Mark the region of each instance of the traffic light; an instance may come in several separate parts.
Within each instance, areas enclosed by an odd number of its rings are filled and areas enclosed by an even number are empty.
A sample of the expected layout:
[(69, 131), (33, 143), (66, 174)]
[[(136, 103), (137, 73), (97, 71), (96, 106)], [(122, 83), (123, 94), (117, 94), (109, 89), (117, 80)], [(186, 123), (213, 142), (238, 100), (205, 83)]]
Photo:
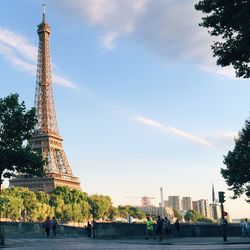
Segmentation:
[(224, 211), (223, 213), (223, 217), (224, 215), (225, 217), (229, 214), (228, 213)]
[(222, 192), (218, 192), (219, 198), (219, 203), (224, 203), (225, 201), (225, 192), (224, 192), (220, 191)]

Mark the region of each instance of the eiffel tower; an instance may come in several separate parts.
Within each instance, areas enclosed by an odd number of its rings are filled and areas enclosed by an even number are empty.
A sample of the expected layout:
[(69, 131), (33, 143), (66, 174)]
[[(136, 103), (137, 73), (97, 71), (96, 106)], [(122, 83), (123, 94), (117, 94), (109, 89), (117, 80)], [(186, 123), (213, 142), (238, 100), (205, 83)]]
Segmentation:
[(51, 192), (56, 186), (67, 186), (70, 188), (80, 189), (80, 183), (78, 178), (74, 176), (71, 169), (65, 154), (62, 143), (63, 140), (58, 131), (52, 86), (52, 82), (51, 65), (49, 43), (49, 37), (51, 32), (51, 28), (45, 20), (45, 7), (44, 5), (42, 22), (38, 26), (37, 32), (39, 37), (38, 59), (37, 68), (36, 86), (35, 97), (35, 105), (38, 121), (35, 132), (29, 142), (30, 146), (33, 151), (41, 151), (43, 158), (46, 162), (45, 169), (46, 176), (41, 178), (33, 178), (21, 176), (14, 179), (10, 180), (10, 186), (18, 186), (27, 187), (33, 191), (40, 191)]

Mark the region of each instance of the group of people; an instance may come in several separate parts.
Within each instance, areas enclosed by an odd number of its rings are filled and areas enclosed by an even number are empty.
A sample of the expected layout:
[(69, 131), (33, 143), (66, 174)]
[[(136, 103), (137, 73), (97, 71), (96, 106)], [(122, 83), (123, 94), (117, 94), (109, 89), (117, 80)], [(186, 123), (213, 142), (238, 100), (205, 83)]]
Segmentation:
[(92, 226), (88, 220), (87, 225), (84, 226), (84, 233), (85, 237), (91, 237), (92, 233)]
[[(163, 237), (167, 237), (170, 234), (171, 230), (171, 224), (168, 218), (167, 217), (163, 218), (162, 219), (159, 215), (157, 218), (155, 229), (154, 227), (152, 219), (151, 220), (150, 216), (147, 216), (146, 229), (146, 239), (148, 240), (150, 236), (154, 237), (156, 239), (157, 236), (160, 242), (161, 240), (162, 242)], [(174, 224), (175, 232), (176, 236), (179, 236), (179, 233), (180, 227), (178, 219), (177, 219)]]
[[(55, 217), (54, 216), (52, 220), (51, 221), (49, 215), (43, 223), (43, 228), (45, 233), (47, 237), (51, 237), (50, 236), (52, 230), (52, 236), (56, 237), (57, 235), (57, 231), (58, 223)], [(89, 237), (93, 236), (94, 239), (95, 237), (95, 222), (93, 226), (92, 226), (88, 220), (86, 227), (85, 225), (84, 230), (85, 237)]]
[(243, 221), (241, 221), (241, 229), (242, 235), (243, 237), (247, 237), (250, 236), (250, 224), (247, 219), (247, 218)]
[(58, 223), (55, 217), (54, 216), (52, 220), (51, 221), (49, 215), (44, 222), (43, 225), (43, 227), (47, 237), (51, 236), (50, 235), (51, 229), (52, 231), (52, 236), (56, 237), (56, 230), (57, 232)]

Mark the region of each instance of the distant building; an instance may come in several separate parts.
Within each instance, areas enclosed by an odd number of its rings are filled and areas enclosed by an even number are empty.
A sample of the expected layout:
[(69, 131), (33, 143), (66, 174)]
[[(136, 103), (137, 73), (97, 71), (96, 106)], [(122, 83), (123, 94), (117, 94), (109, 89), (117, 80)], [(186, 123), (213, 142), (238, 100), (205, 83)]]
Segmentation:
[(169, 205), (169, 201), (167, 200), (165, 200), (164, 203), (164, 207), (171, 207)]
[(211, 214), (208, 200), (204, 199), (201, 199), (197, 201), (198, 209), (198, 213), (208, 218), (211, 218)]
[(192, 210), (193, 208), (192, 202), (192, 198), (190, 197), (183, 197), (182, 200), (182, 210), (189, 211), (187, 210)]
[(168, 201), (168, 207), (170, 207), (176, 210), (180, 210), (182, 209), (181, 206), (181, 201), (180, 196), (168, 196), (169, 200)]
[(217, 220), (221, 217), (220, 214), (220, 212), (218, 204), (214, 203), (216, 204), (210, 204), (210, 208), (211, 216), (212, 219)]
[(196, 201), (192, 201), (192, 206), (194, 211), (198, 212), (198, 202)]
[(221, 216), (221, 212), (219, 207), (219, 203), (218, 205), (215, 194), (214, 185), (212, 182), (212, 203), (210, 205), (211, 218), (215, 220), (219, 220)]
[(147, 206), (138, 206), (137, 208), (146, 214), (148, 214), (152, 216), (152, 215), (156, 217), (156, 216), (161, 215), (162, 212), (161, 211), (162, 209), (158, 207), (151, 205)]

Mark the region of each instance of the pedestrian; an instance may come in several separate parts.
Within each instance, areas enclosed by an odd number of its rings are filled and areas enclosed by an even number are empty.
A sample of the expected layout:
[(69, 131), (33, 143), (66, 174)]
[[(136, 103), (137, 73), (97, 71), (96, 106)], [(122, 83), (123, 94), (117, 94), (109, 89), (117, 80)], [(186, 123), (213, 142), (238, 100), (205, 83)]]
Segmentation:
[(52, 228), (52, 234), (55, 238), (56, 236), (57, 231), (58, 223), (55, 217), (54, 216), (51, 222)]
[(49, 215), (44, 222), (43, 225), (43, 227), (45, 231), (47, 237), (51, 236), (50, 235), (51, 223)]
[(87, 223), (87, 237), (91, 237), (92, 226), (91, 225), (89, 221)]
[(249, 236), (250, 226), (248, 222), (248, 221), (247, 217), (243, 223), (244, 231), (244, 236)]
[(166, 216), (163, 221), (162, 231), (163, 235), (164, 235), (168, 236), (170, 232), (171, 228), (171, 226), (170, 222)]
[(174, 224), (175, 232), (175, 236), (179, 237), (180, 235), (180, 226), (179, 221), (177, 218)]
[(146, 240), (150, 239), (149, 238), (149, 236), (153, 236), (153, 221), (151, 219), (149, 215), (145, 218), (147, 218), (146, 225)]
[(161, 217), (158, 215), (157, 220), (156, 228), (155, 232), (156, 236), (160, 237), (159, 238), (159, 241), (162, 241), (162, 225), (163, 225)]

